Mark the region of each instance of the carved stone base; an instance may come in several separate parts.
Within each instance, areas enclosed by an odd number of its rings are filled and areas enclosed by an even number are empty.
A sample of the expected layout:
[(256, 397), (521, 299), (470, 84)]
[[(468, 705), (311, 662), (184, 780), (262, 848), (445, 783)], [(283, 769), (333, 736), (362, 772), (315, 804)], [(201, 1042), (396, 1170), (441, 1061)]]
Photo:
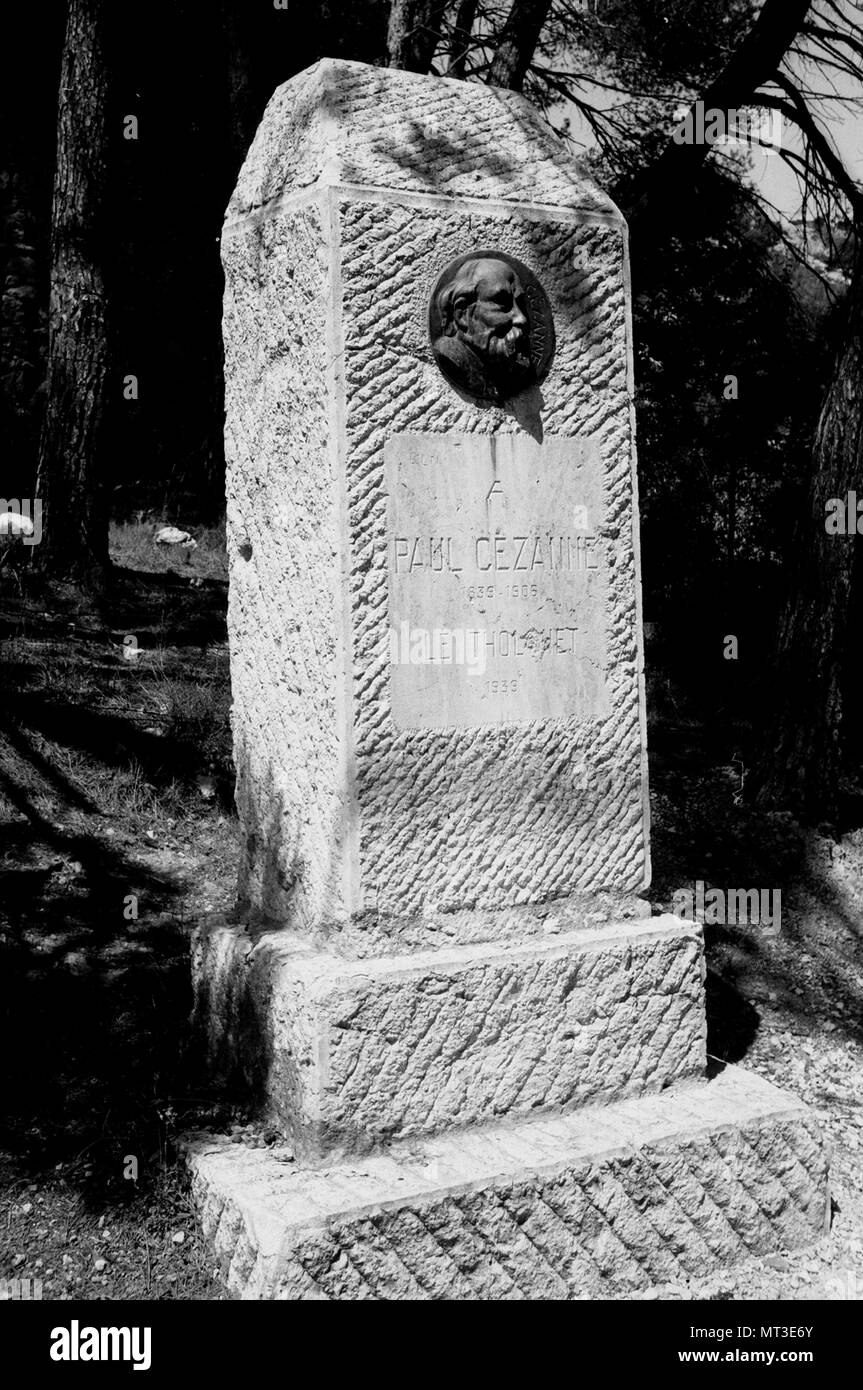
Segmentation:
[(390, 1140), (651, 1092), (703, 1075), (706, 1067), (702, 937), (696, 924), (665, 915), (506, 941), (355, 960), (310, 945), (282, 930), (251, 938), (242, 928), (217, 926), (198, 936), (195, 992), (211, 1071), (236, 1080), (253, 1093), (306, 1161), (366, 1151)]
[(710, 1083), (606, 1106), (395, 1145), (373, 1156), (322, 1168), (299, 1168), (273, 1151), (250, 1149), (221, 1138), (198, 1137), (188, 1145), (194, 1190), (206, 1235), (212, 1240), (230, 1289), (244, 1299), (532, 1299), (621, 1296), (783, 1248), (805, 1245), (825, 1232), (828, 1209), (826, 1156), (815, 1120), (797, 1100), (753, 1075), (730, 1068)]

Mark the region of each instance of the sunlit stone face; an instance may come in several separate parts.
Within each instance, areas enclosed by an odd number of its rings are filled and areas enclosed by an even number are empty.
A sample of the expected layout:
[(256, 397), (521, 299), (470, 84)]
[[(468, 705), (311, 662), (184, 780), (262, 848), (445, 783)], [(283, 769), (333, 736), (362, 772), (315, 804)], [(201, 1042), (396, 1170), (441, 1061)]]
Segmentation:
[(458, 333), (479, 355), (491, 360), (501, 358), (511, 363), (519, 362), (526, 368), (530, 366), (529, 343), (529, 326), (523, 287), (517, 273), (503, 261), (485, 260), (469, 264), (475, 289), (462, 295), (455, 306), (454, 321)]
[(438, 293), (437, 308), (442, 331), (433, 346), (439, 364), (450, 380), (474, 396), (512, 395), (533, 383), (535, 375), (531, 354), (529, 313), (525, 291), (517, 271), (504, 260), (493, 257), (477, 257), (466, 260), (449, 283)]

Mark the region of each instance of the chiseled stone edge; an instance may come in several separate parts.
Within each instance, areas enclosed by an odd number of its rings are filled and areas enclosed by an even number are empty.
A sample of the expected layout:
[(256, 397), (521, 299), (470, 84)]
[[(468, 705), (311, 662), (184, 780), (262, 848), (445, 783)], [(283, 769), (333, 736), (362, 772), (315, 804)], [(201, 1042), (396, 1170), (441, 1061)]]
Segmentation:
[[(289, 153), (313, 137), (309, 169), (333, 179), (302, 207), (292, 200), (281, 213), (258, 221), (224, 240), (228, 412), (232, 670), (239, 803), (244, 832), (243, 909), (311, 932), (330, 920), (348, 924), (363, 912), (514, 906), (612, 886), (639, 890), (649, 879), (643, 688), (636, 568), (629, 535), (636, 529), (625, 227), (603, 194), (586, 209), (566, 193), (561, 218), (536, 219), (545, 202), (533, 159), (529, 182), (504, 182), (516, 203), (489, 196), (478, 208), (473, 176), (442, 192), (426, 159), (419, 182), (384, 199), (377, 163), (352, 170), (333, 164), (338, 107), (324, 97), (343, 82), (362, 99), (363, 121), (341, 110), (351, 152), (364, 130), (376, 145), (387, 120), (379, 90), (424, 91), (440, 106), (440, 134), (475, 122), (449, 105), (480, 102), (524, 138), (523, 120), (484, 89), (433, 80), (327, 63), (274, 98), (247, 162), (249, 172), (270, 158), (288, 160), (271, 192), (306, 197), (309, 184), (288, 174)], [(550, 436), (594, 435), (607, 458), (608, 544), (616, 555), (609, 679), (617, 691), (616, 716), (601, 726), (542, 722), (506, 735), (501, 758), (494, 756), (499, 730), (451, 731), (446, 737), (394, 732), (388, 713), (382, 447), (392, 432), (519, 432), (517, 420), (501, 410), (477, 414), (443, 384), (426, 340), (427, 296), (443, 261), (463, 251), (464, 236), (500, 247), (531, 265), (553, 296), (560, 329), (556, 364), (544, 388), (543, 424)], [(602, 774), (613, 757), (624, 780), (612, 793), (573, 796), (574, 770), (587, 747), (596, 747)], [(533, 112), (529, 127), (548, 161), (582, 186), (562, 146), (551, 150)], [(475, 804), (456, 794), (460, 776), (470, 775)], [(314, 321), (327, 325), (325, 335), (307, 333)], [(531, 769), (527, 796), (514, 795)], [(480, 836), (485, 817), (498, 829)]]
[(253, 1088), (304, 1159), (364, 1151), (389, 1140), (574, 1105), (594, 1104), (657, 1090), (704, 1074), (706, 1063), (703, 941), (698, 926), (667, 915), (531, 939), (352, 961), (318, 949), (284, 932), (272, 932), (253, 940), (241, 929), (218, 926), (198, 935), (195, 954), (196, 996), (210, 1061), (230, 1079), (231, 1066)]
[(828, 1160), (815, 1118), (795, 1097), (738, 1068), (729, 1068), (708, 1084), (549, 1118), (481, 1129), (400, 1145), (366, 1159), (329, 1168), (298, 1168), (279, 1155), (208, 1136), (189, 1136), (186, 1152), (204, 1233), (213, 1244), (229, 1288), (244, 1299), (334, 1298), (441, 1299), (616, 1297), (775, 1250), (809, 1244), (826, 1231), (829, 1217)]
[[(286, 188), (318, 187), (341, 182), (384, 187), (421, 194), (433, 186), (440, 196), (472, 195), (478, 201), (513, 185), (513, 202), (524, 201), (526, 191), (540, 186), (546, 205), (602, 212), (623, 220), (615, 204), (572, 156), (564, 141), (553, 133), (534, 104), (521, 94), (504, 89), (325, 57), (279, 86), (271, 97), (242, 166), (226, 214), (227, 220), (272, 208)], [(505, 175), (487, 155), (504, 151), (519, 166)], [(530, 154), (543, 173), (524, 172), (524, 162)], [(298, 136), (289, 147), (278, 137), (287, 128)], [(442, 133), (450, 137), (441, 148), (437, 138)]]

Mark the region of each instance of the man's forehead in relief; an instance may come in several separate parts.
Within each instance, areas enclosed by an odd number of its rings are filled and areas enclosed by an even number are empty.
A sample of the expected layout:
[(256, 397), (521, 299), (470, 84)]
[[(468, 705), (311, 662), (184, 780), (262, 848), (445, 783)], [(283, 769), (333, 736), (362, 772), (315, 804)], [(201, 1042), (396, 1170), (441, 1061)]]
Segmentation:
[(523, 288), (517, 272), (503, 260), (487, 257), (468, 261), (460, 268), (449, 285), (444, 288), (439, 297), (439, 308), (445, 322), (452, 313), (458, 299), (471, 295), (483, 298), (504, 288), (510, 289), (515, 299), (523, 295)]

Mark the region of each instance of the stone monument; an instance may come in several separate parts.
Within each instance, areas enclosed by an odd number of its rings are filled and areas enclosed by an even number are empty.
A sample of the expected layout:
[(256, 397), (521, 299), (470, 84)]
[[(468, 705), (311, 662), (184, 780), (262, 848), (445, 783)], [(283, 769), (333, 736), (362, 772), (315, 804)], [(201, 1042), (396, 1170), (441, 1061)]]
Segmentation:
[(582, 174), (527, 100), (508, 91), (325, 60), (276, 91), (243, 167), (224, 227), (229, 559), (234, 738), (243, 847), (240, 921), (201, 932), (195, 958), (197, 1009), (213, 1068), (244, 1089), (285, 1140), (266, 1150), (203, 1135), (189, 1146), (197, 1202), (232, 1289), (249, 1298), (611, 1296), (817, 1237), (827, 1218), (826, 1164), (816, 1124), (797, 1100), (734, 1068), (706, 1081), (703, 943), (696, 924), (650, 913), (647, 788), (626, 226), (612, 202)]

